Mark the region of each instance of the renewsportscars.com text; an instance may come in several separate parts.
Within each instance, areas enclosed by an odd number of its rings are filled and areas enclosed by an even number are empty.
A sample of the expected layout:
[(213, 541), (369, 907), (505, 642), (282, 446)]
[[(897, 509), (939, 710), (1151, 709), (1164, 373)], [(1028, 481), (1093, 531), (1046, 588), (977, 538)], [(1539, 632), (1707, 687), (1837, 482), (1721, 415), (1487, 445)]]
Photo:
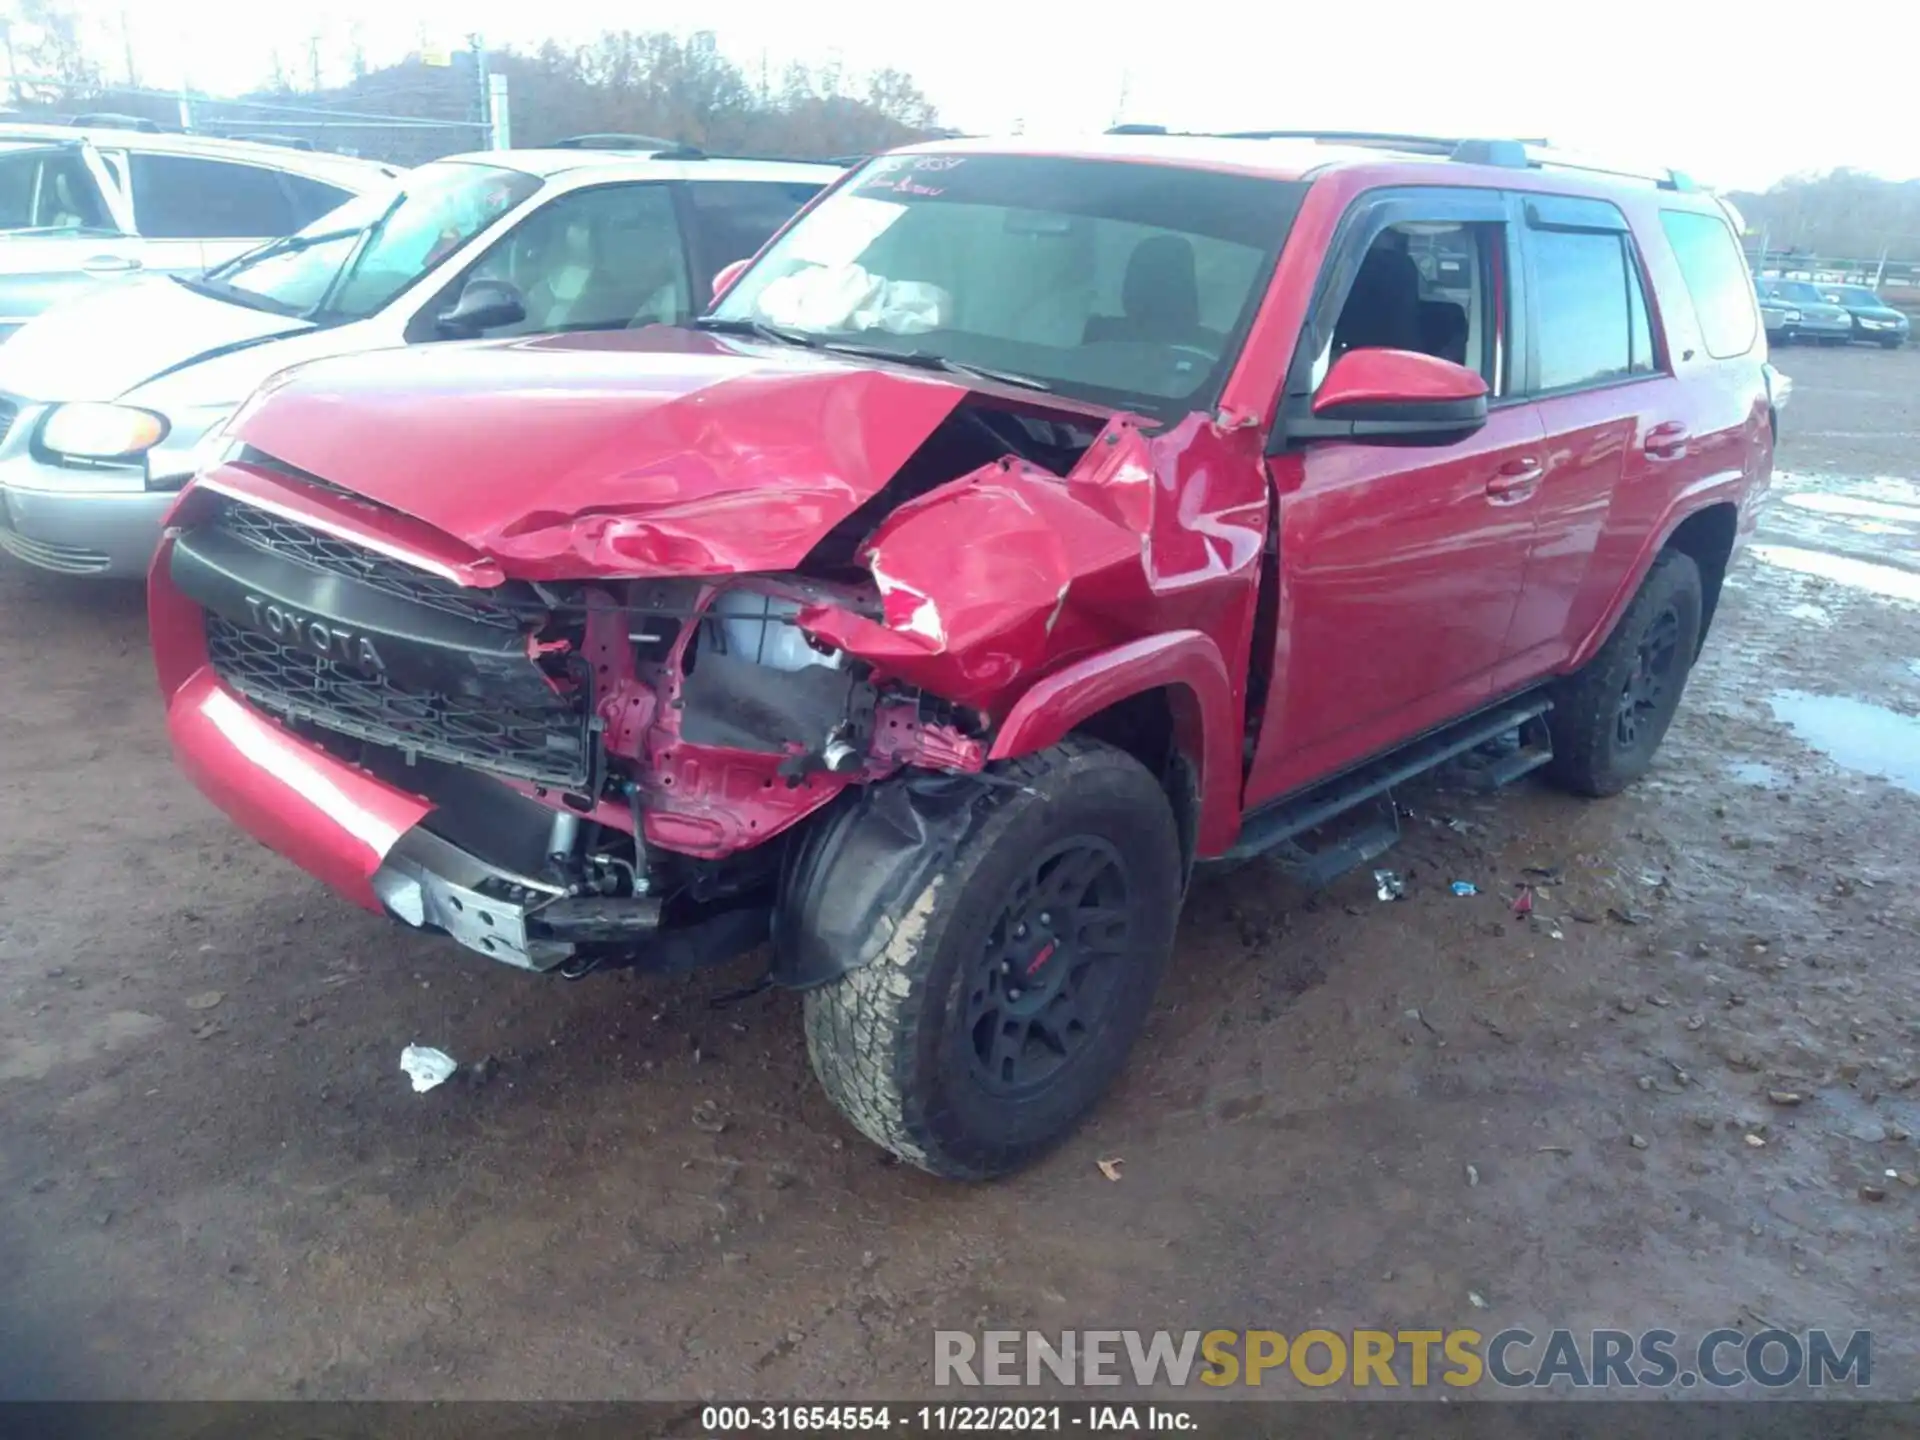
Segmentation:
[(1688, 1342), (1673, 1330), (1555, 1329), (1539, 1334), (1516, 1326), (1490, 1335), (1472, 1329), (1306, 1330), (1290, 1334), (1275, 1330), (1145, 1331), (1134, 1330), (934, 1332), (934, 1381), (937, 1386), (1159, 1386), (1260, 1387), (1265, 1385), (1346, 1386), (1363, 1389), (1495, 1386), (1513, 1389), (1603, 1389), (1847, 1387), (1863, 1390), (1872, 1384), (1872, 1332), (1716, 1329)]

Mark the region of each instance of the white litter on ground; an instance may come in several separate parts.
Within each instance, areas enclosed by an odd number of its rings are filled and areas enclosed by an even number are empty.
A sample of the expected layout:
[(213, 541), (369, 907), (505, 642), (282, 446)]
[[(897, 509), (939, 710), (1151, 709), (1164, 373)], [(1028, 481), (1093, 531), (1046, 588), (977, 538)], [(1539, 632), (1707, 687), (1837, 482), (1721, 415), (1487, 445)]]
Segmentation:
[(416, 1093), (423, 1093), (436, 1087), (452, 1076), (457, 1069), (457, 1063), (450, 1056), (435, 1048), (409, 1045), (403, 1049), (399, 1065), (410, 1078)]

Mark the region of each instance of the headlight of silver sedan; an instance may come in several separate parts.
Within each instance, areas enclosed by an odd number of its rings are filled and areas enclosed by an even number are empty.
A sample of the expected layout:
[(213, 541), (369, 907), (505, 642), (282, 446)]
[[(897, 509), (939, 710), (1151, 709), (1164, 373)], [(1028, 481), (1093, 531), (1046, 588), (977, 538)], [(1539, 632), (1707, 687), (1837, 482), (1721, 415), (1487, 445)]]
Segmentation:
[(57, 456), (92, 461), (136, 461), (166, 437), (170, 427), (166, 417), (148, 410), (111, 403), (80, 402), (56, 406), (43, 423), (38, 436), (39, 447)]

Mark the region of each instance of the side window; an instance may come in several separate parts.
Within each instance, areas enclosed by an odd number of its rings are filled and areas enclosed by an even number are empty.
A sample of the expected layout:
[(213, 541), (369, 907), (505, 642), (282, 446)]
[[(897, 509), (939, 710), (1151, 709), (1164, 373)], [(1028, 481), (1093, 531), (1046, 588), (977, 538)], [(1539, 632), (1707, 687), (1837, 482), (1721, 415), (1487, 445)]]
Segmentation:
[(1652, 372), (1654, 361), (1647, 307), (1638, 266), (1627, 234), (1615, 231), (1535, 228), (1528, 233), (1533, 265), (1529, 302), (1536, 320), (1538, 351), (1535, 390), (1548, 391), (1598, 384)]
[(1450, 360), (1485, 376), (1495, 394), (1503, 393), (1501, 332), (1504, 313), (1505, 226), (1492, 222), (1404, 222), (1387, 226), (1370, 244), (1333, 328), (1331, 349), (1314, 378), (1316, 387), (1326, 364), (1349, 349), (1374, 347), (1408, 350)]
[(353, 198), (352, 193), (310, 178), (283, 172), (279, 177), (288, 195), (293, 211), (293, 229), (298, 230)]
[(818, 192), (820, 186), (803, 183), (696, 181), (685, 186), (695, 232), (694, 239), (703, 272), (700, 276), (703, 297), (710, 289), (713, 275), (727, 264), (753, 256), (778, 229)]
[(0, 152), (0, 229), (57, 228), (106, 229), (112, 224), (93, 175), (79, 154), (70, 149), (31, 148)]
[(1752, 287), (1744, 257), (1729, 226), (1714, 216), (1692, 212), (1662, 211), (1661, 222), (1673, 251), (1700, 324), (1705, 349), (1714, 358), (1731, 358), (1746, 354), (1753, 348), (1758, 328), (1751, 296)]
[(268, 238), (290, 234), (297, 226), (294, 211), (276, 171), (246, 164), (134, 151), (130, 160), (135, 223), (143, 237), (171, 239)]
[(656, 182), (603, 186), (571, 192), (534, 211), (487, 252), (466, 278), (503, 280), (521, 292), (526, 310), (525, 321), (489, 332), (493, 336), (579, 330), (615, 330), (686, 319), (693, 311), (686, 259), (669, 185)]

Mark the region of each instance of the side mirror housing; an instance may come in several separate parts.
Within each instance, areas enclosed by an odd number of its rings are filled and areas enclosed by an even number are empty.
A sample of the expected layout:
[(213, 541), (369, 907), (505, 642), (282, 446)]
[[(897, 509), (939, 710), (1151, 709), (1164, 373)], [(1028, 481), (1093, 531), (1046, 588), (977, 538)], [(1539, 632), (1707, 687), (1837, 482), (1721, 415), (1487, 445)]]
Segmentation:
[(502, 280), (476, 279), (468, 282), (454, 306), (439, 316), (436, 323), (440, 333), (451, 338), (477, 338), (488, 330), (521, 322), (527, 317), (524, 298), (515, 287)]
[(1311, 401), (1310, 414), (1287, 422), (1287, 439), (1345, 439), (1359, 442), (1410, 445), (1448, 445), (1470, 436), (1486, 425), (1489, 390), (1482, 376), (1464, 366), (1418, 352), (1381, 348), (1358, 348), (1337, 358)]
[(724, 266), (715, 274), (712, 285), (712, 299), (717, 300), (726, 292), (750, 264), (750, 259), (744, 258), (734, 261)]

